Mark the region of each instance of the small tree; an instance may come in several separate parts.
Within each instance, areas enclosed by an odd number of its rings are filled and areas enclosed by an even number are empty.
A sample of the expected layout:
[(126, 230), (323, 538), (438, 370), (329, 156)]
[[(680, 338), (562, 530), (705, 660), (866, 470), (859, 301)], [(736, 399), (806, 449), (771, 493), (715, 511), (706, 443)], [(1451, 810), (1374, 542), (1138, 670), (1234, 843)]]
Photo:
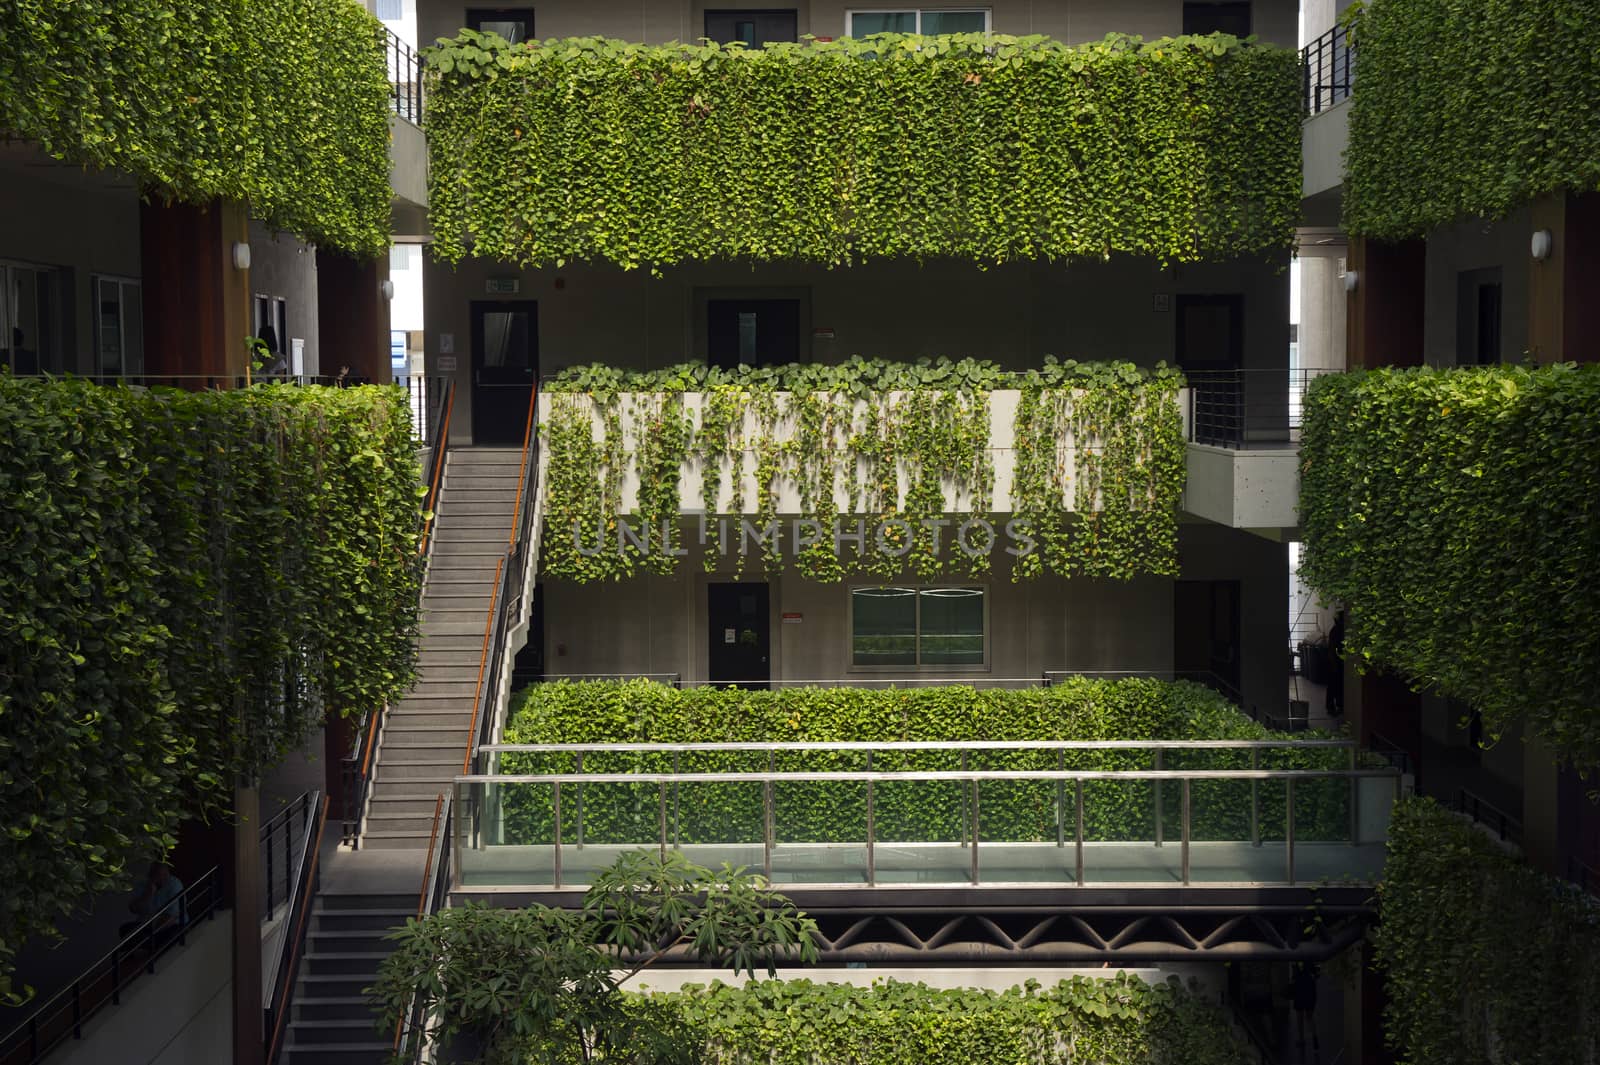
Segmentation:
[(453, 1050), (485, 1065), (522, 1065), (530, 1061), (565, 1063), (602, 1061), (627, 1065), (687, 1065), (697, 1060), (697, 1033), (672, 1013), (622, 991), (622, 985), (673, 949), (685, 950), (699, 962), (753, 975), (758, 967), (772, 974), (779, 959), (816, 960), (815, 924), (760, 876), (727, 866), (717, 873), (693, 864), (675, 851), (663, 858), (641, 851), (626, 854), (598, 876), (576, 912), (540, 906), (522, 910), (490, 909), (476, 902), (411, 921), (388, 937), (397, 943), (370, 992), (385, 1032), (394, 1032), (405, 1015), (421, 1018), (396, 1054), (395, 1062), (409, 1061), (422, 1040), (442, 1048), (465, 1036)]

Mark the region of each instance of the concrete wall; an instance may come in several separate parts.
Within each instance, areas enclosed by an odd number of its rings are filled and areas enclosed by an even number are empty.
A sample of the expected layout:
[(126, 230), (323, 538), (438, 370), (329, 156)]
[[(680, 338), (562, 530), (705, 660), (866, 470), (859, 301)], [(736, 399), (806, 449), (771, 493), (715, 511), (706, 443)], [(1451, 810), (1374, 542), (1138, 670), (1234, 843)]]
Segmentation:
[(1533, 229), (1530, 210), (1523, 206), (1501, 222), (1487, 224), (1480, 221), (1460, 223), (1434, 230), (1427, 239), (1424, 357), (1429, 366), (1452, 366), (1457, 364), (1459, 278), (1463, 271), (1500, 269), (1502, 286), (1501, 361), (1518, 361), (1527, 349), (1529, 332), (1529, 245)]
[(1309, 118), (1303, 124), (1302, 154), (1303, 166), (1303, 196), (1308, 197), (1341, 187), (1344, 179), (1344, 155), (1349, 139), (1348, 126), (1351, 101), (1347, 99)]
[[(706, 296), (781, 291), (808, 295), (809, 321), (802, 321), (802, 351), (821, 364), (842, 361), (853, 355), (913, 360), (925, 356), (981, 356), (1011, 368), (1027, 368), (1048, 353), (1085, 360), (1119, 358), (1147, 365), (1175, 359), (1176, 323), (1172, 296), (1189, 293), (1241, 293), (1244, 298), (1244, 366), (1279, 369), (1288, 363), (1288, 273), (1285, 265), (1250, 261), (1161, 268), (1151, 260), (1117, 257), (1105, 262), (1011, 264), (984, 270), (965, 262), (880, 262), (831, 271), (799, 264), (707, 264), (663, 270), (663, 277), (606, 266), (570, 264), (562, 270), (520, 271), (477, 259), (455, 268), (429, 262), (424, 291), (429, 320), (425, 347), (431, 369), (444, 341), (455, 354), (458, 391), (451, 440), (472, 439), (470, 301), (486, 299), (487, 280), (514, 277), (521, 283), (516, 299), (537, 301), (540, 374), (591, 361), (644, 369), (705, 357), (701, 320)], [(1169, 297), (1166, 310), (1156, 308), (1157, 295)]]
[[(987, 7), (991, 12), (991, 30), (997, 34), (1042, 34), (1072, 42), (1097, 40), (1112, 32), (1134, 33), (1149, 37), (1180, 34), (1182, 27), (1182, 0), (989, 0), (967, 4), (926, 4), (930, 7)], [(545, 0), (524, 5), (535, 9), (535, 34), (541, 38), (597, 35), (651, 43), (696, 39), (705, 32), (705, 9), (724, 9), (731, 5), (697, 0)], [(845, 37), (847, 10), (870, 10), (896, 6), (847, 0), (778, 0), (753, 6), (796, 11), (800, 36)], [(1297, 43), (1297, 4), (1289, 0), (1254, 0), (1253, 32), (1267, 42), (1293, 48)], [(457, 32), (465, 22), (465, 10), (478, 4), (417, 0), (417, 35), (423, 45)]]
[(304, 373), (312, 375), (320, 373), (318, 351), (318, 297), (316, 259), (313, 247), (287, 234), (276, 234), (258, 222), (250, 222), (251, 264), (249, 282), (252, 297), (263, 296), (285, 299), (288, 325), (287, 336), (280, 338), (285, 355), (290, 354), (292, 341), (297, 338), (305, 341)]
[(28, 146), (13, 144), (0, 148), (0, 202), (8, 205), (0, 229), (0, 259), (60, 269), (60, 290), (66, 298), (57, 322), (62, 360), (50, 368), (58, 371), (87, 372), (95, 367), (94, 299), (91, 285), (96, 274), (137, 280), (141, 274), (137, 191), (132, 180), (119, 175), (89, 173), (59, 164)]
[[(1014, 584), (1010, 579), (1010, 557), (996, 553), (991, 577), (971, 582), (953, 578), (929, 583), (976, 584), (987, 588), (988, 664), (888, 671), (850, 665), (849, 587), (886, 583), (878, 578), (849, 579), (838, 584), (819, 584), (788, 568), (770, 582), (771, 677), (777, 681), (946, 677), (1036, 682), (1045, 671), (1165, 671), (1174, 668), (1174, 581), (1146, 576), (1128, 582), (1048, 577)], [(734, 579), (730, 559), (714, 574), (704, 573), (693, 523), (685, 525), (690, 552), (673, 576), (642, 575), (603, 588), (555, 580), (543, 582), (547, 674), (676, 673), (691, 683), (706, 680), (709, 633), (706, 584)], [(1180, 555), (1184, 579), (1241, 581), (1241, 682), (1246, 705), (1281, 714), (1285, 701), (1287, 560), (1286, 545), (1208, 524), (1180, 527)], [(750, 559), (744, 580), (764, 581), (758, 558)], [(782, 621), (783, 613), (802, 615), (797, 623)]]

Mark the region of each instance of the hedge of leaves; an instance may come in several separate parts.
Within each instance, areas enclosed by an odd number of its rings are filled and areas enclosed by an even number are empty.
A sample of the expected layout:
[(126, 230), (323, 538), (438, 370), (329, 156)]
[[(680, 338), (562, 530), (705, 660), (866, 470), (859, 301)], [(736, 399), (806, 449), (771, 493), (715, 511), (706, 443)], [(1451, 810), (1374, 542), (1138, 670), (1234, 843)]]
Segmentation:
[[(1040, 369), (1009, 373), (986, 361), (900, 363), (856, 358), (837, 366), (794, 365), (721, 371), (690, 363), (640, 374), (599, 365), (570, 368), (550, 384), (551, 406), (541, 430), (548, 457), (542, 575), (584, 582), (628, 578), (638, 571), (676, 572), (680, 512), (697, 504), (705, 515), (703, 567), (713, 572), (730, 551), (740, 572), (757, 550), (769, 575), (790, 560), (807, 579), (834, 583), (851, 574), (981, 577), (1009, 557), (1013, 580), (1052, 574), (1122, 579), (1177, 573), (1176, 524), (1186, 476), (1177, 371), (1163, 365), (1149, 371), (1126, 363), (1076, 363), (1047, 357)], [(1012, 426), (1015, 466), (1008, 514), (993, 515), (994, 464), (990, 404), (995, 389), (1021, 391)], [(742, 516), (761, 529), (776, 521), (777, 492), (792, 486), (817, 543), (746, 544), (739, 531)], [(618, 532), (623, 479), (632, 471), (640, 487), (628, 527), (649, 532), (648, 541), (634, 542)], [(681, 499), (680, 473), (692, 466), (703, 475), (699, 500)], [(854, 531), (856, 518), (865, 520), (866, 534), (852, 544), (834, 531)], [(1004, 555), (996, 541), (999, 526), (1014, 534)], [(684, 393), (699, 392), (699, 408), (685, 407)], [(961, 529), (971, 516), (989, 523)]]
[(867, 988), (793, 980), (752, 982), (739, 989), (719, 983), (651, 996), (705, 1036), (704, 1062), (720, 1065), (902, 1065), (911, 1061), (931, 1065), (1052, 1065), (1059, 1062), (1114, 1062), (1118, 1065), (1244, 1065), (1254, 1058), (1224, 1015), (1172, 980), (1151, 986), (1128, 973), (1103, 980), (1076, 977), (1045, 988), (1034, 982), (1004, 991), (932, 989), (924, 985), (882, 980)]
[(1520, 205), (1563, 190), (1579, 193), (1600, 189), (1600, 152), (1595, 151), (1593, 106), (1600, 93), (1600, 51), (1595, 38), (1595, 11), (1591, 0), (1384, 0), (1366, 6), (1355, 27), (1360, 62), (1350, 117), (1344, 223), (1351, 232), (1387, 240), (1422, 236), (1432, 228), (1466, 217), (1501, 218)]
[[(790, 688), (769, 692), (722, 688), (677, 689), (647, 681), (554, 682), (531, 686), (519, 696), (505, 730), (505, 743), (609, 743), (1226, 739), (1319, 738), (1273, 734), (1203, 685), (1146, 679), (1100, 680), (1075, 677), (1049, 688), (977, 690), (963, 686), (894, 689)], [(584, 773), (700, 771), (864, 771), (868, 765), (862, 752), (802, 752), (756, 753), (651, 754), (603, 752), (583, 755)], [(962, 838), (966, 804), (963, 785), (948, 780), (875, 784), (874, 811), (879, 840), (956, 841)], [(865, 785), (845, 783), (785, 783), (774, 788), (775, 823), (784, 842), (846, 841), (866, 838)], [(1152, 752), (875, 752), (873, 771), (1034, 770), (1126, 770), (1155, 768)], [(687, 843), (762, 839), (761, 785), (681, 783), (672, 833)], [(1057, 790), (1053, 781), (981, 784), (981, 838), (1015, 842), (1057, 839)], [(583, 821), (585, 842), (648, 843), (659, 838), (657, 785), (605, 784), (584, 787)], [(1086, 840), (1151, 840), (1156, 820), (1153, 782), (1088, 781), (1084, 784)], [(1198, 781), (1192, 784), (1193, 839), (1250, 840), (1250, 784), (1244, 781)], [(1349, 839), (1348, 784), (1333, 780), (1300, 782), (1295, 789), (1297, 839)], [(554, 829), (549, 788), (516, 786), (505, 797), (506, 842), (550, 843)], [(1250, 769), (1250, 750), (1165, 751), (1164, 769)], [(1261, 751), (1260, 768), (1345, 768), (1349, 755), (1339, 749)], [(1261, 839), (1281, 841), (1285, 833), (1285, 789), (1280, 782), (1259, 786)], [(573, 773), (576, 759), (567, 754), (514, 754), (501, 759), (504, 773)], [(1174, 785), (1162, 788), (1164, 821), (1175, 839), (1181, 822), (1181, 789)], [(563, 841), (576, 842), (577, 824), (570, 808), (563, 816)], [(1076, 807), (1069, 785), (1066, 812), (1069, 825)]]
[(273, 227), (358, 255), (384, 254), (389, 236), (388, 84), (382, 25), (351, 0), (196, 0), (175, 4), (161, 0), (10, 0), (0, 7), (0, 130), (37, 144), (65, 162), (129, 172), (155, 197), (203, 204), (216, 198), (249, 202), (253, 216)]
[(1391, 823), (1376, 942), (1376, 963), (1386, 974), (1385, 1036), (1406, 1065), (1448, 1061), (1456, 1065), (1565, 1065), (1600, 1058), (1600, 901), (1533, 869), (1462, 818), (1420, 797), (1397, 805)]
[(48, 931), (57, 915), (123, 880), (127, 861), (163, 852), (182, 817), (226, 808), (237, 778), (250, 777), (302, 743), (325, 715), (362, 713), (400, 695), (412, 680), (420, 578), (417, 554), (418, 474), (405, 395), (399, 388), (301, 389), (278, 385), (228, 392), (135, 391), (72, 381), (43, 382), (0, 376), (0, 494), (8, 512), (0, 534), (0, 803), (6, 813), (0, 843), (0, 983), (22, 938)]
[(1300, 513), (1306, 541), (1301, 573), (1309, 585), (1352, 611), (1344, 649), (1362, 665), (1387, 668), (1478, 708), (1492, 736), (1521, 719), (1579, 766), (1600, 766), (1600, 612), (1600, 377), (1600, 366), (1557, 365), (1535, 369), (1503, 367), (1366, 371), (1317, 379), (1306, 396)]
[(982, 262), (1137, 254), (1168, 261), (1220, 260), (1289, 249), (1300, 210), (1300, 70), (1296, 53), (1216, 35), (1151, 41), (1119, 36), (1078, 47), (1036, 37), (979, 34), (772, 44), (760, 50), (714, 44), (649, 46), (595, 38), (510, 43), (469, 30), (429, 50), (430, 217), (436, 254), (453, 263), (468, 254), (531, 266), (559, 266), (569, 259), (604, 259), (631, 268), (707, 259), (808, 260), (835, 266), (872, 258), (952, 256)]

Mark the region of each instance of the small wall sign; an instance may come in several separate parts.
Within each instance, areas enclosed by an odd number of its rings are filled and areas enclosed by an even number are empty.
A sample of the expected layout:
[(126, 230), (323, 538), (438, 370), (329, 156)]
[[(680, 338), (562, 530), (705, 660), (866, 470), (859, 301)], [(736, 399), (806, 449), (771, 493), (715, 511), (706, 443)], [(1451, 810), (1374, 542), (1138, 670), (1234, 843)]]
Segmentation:
[(724, 628), (724, 643), (731, 645), (737, 643), (737, 636), (736, 629), (732, 628)]
[(520, 278), (491, 278), (486, 281), (485, 287), (487, 295), (517, 295), (520, 290)]
[(441, 356), (435, 360), (438, 372), (443, 373), (454, 373), (457, 369), (457, 359), (453, 356)]
[(1153, 311), (1156, 313), (1170, 313), (1171, 309), (1171, 295), (1168, 293), (1155, 293), (1153, 296)]
[(781, 620), (783, 624), (800, 624), (803, 620), (803, 613), (799, 612), (784, 612), (781, 616)]

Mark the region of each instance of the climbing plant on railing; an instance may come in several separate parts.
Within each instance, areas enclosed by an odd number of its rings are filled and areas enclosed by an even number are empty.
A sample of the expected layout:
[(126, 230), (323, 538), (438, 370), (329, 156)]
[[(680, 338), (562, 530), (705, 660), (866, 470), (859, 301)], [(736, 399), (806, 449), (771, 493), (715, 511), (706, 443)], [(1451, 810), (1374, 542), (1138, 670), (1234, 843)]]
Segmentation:
[[(700, 471), (704, 568), (715, 572), (734, 548), (736, 573), (757, 549), (769, 574), (789, 559), (808, 579), (837, 582), (848, 573), (982, 576), (990, 571), (997, 542), (993, 511), (996, 484), (993, 393), (1004, 389), (1021, 390), (1012, 425), (1011, 532), (1022, 542), (1012, 575), (1018, 579), (1049, 573), (1120, 578), (1176, 572), (1176, 519), (1185, 473), (1177, 371), (1119, 364), (1080, 364), (1047, 358), (1040, 369), (1014, 374), (975, 360), (899, 364), (856, 359), (838, 366), (794, 366), (728, 371), (688, 365), (641, 373), (596, 366), (572, 368), (549, 383), (546, 575), (583, 581), (619, 577), (646, 561), (653, 572), (673, 573), (677, 557), (659, 548), (663, 521), (676, 538), (682, 474)], [(775, 535), (779, 492), (791, 487), (799, 497), (800, 519), (786, 557)], [(639, 488), (635, 513), (620, 515), (623, 479), (631, 473)]]
[(1600, 902), (1563, 882), (1536, 871), (1473, 825), (1424, 798), (1398, 803), (1391, 818), (1376, 940), (1376, 963), (1386, 976), (1385, 1034), (1405, 1065), (1447, 1061), (1461, 1065), (1586, 1062), (1600, 1059), (1600, 939)]
[(1559, 365), (1534, 369), (1510, 367), (1364, 372), (1318, 378), (1306, 394), (1300, 512), (1306, 539), (1301, 576), (1311, 587), (1351, 608), (1344, 652), (1363, 666), (1390, 669), (1478, 708), (1491, 737), (1524, 720), (1563, 756), (1584, 767), (1600, 765), (1600, 705), (1592, 679), (1600, 673), (1600, 628), (1594, 606), (1600, 599), (1600, 488), (1600, 366)]
[(48, 935), (58, 917), (124, 879), (127, 861), (163, 853), (181, 817), (225, 812), (235, 787), (299, 746), (327, 713), (353, 715), (379, 708), (409, 687), (414, 670), (420, 573), (417, 515), (421, 493), (406, 395), (393, 388), (329, 389), (266, 386), (230, 392), (133, 391), (72, 381), (39, 382), (0, 375), (0, 492), (8, 506), (0, 567), (0, 805), (7, 812), (0, 847), (0, 994), (16, 948), (30, 935)]
[(1365, 6), (1354, 26), (1361, 52), (1350, 117), (1344, 219), (1349, 231), (1389, 241), (1422, 236), (1435, 227), (1470, 217), (1498, 219), (1530, 201), (1558, 192), (1591, 193), (1600, 187), (1600, 158), (1592, 138), (1594, 101), (1600, 97), (1600, 54), (1591, 31), (1595, 13), (1590, 0), (1528, 0), (1512, 4), (1487, 4), (1477, 0), (1385, 0)]
[(428, 51), (430, 212), (436, 253), (451, 262), (470, 254), (526, 265), (559, 267), (569, 260), (606, 260), (629, 268), (710, 259), (809, 260), (836, 266), (875, 258), (952, 256), (979, 262), (1140, 255), (1167, 261), (1217, 260), (1289, 249), (1300, 210), (1300, 67), (1295, 52), (1218, 35), (1142, 41), (1123, 35), (1071, 46), (1046, 38), (980, 34), (771, 44), (760, 50), (714, 44), (639, 45), (595, 38), (509, 44), (493, 35), (468, 31)]
[(202, 204), (217, 198), (248, 203), (254, 216), (268, 225), (350, 253), (371, 256), (387, 251), (390, 221), (388, 84), (382, 24), (350, 0), (258, 0), (249, 4), (149, 0), (21, 0), (0, 6), (0, 132), (39, 144), (50, 156), (89, 168), (119, 170), (134, 176), (152, 197)]

